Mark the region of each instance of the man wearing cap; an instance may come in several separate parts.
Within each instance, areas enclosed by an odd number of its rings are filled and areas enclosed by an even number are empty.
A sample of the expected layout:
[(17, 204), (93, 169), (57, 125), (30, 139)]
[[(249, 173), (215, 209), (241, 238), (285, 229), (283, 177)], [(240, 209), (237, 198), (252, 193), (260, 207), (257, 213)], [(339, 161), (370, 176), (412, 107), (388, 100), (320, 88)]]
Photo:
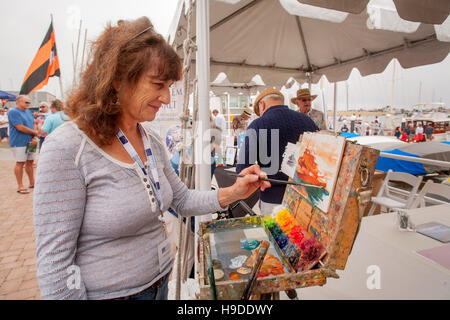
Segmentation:
[(317, 110), (311, 108), (311, 103), (318, 95), (310, 95), (309, 89), (298, 89), (296, 97), (291, 99), (291, 102), (295, 104), (299, 107), (299, 111), (304, 114), (308, 115), (314, 122), (320, 130), (327, 130), (326, 124), (323, 113), (321, 111)]
[(241, 133), (246, 131), (247, 125), (247, 120), (250, 119), (252, 111), (250, 108), (245, 108), (241, 115), (238, 116), (233, 118), (232, 125), (233, 135), (237, 136)]
[(248, 119), (250, 119), (252, 111), (250, 108), (246, 107), (242, 114), (236, 117), (234, 117), (231, 126), (232, 132), (234, 136), (234, 141), (235, 145), (238, 145), (238, 138), (241, 133), (245, 133), (245, 132), (247, 128), (247, 123)]
[[(284, 103), (284, 95), (278, 90), (270, 88), (261, 92), (256, 99), (254, 103), (254, 113), (260, 117), (250, 124), (246, 132), (245, 143), (243, 148), (239, 153), (239, 158), (236, 170), (237, 173), (257, 162), (267, 174), (269, 178), (287, 181), (289, 177), (280, 171), (283, 155), (288, 142), (297, 143), (301, 134), (305, 132), (313, 132), (319, 130), (313, 121), (307, 116), (302, 113), (289, 109)], [(261, 214), (268, 214), (272, 213), (273, 208), (282, 203), (286, 185), (282, 184), (273, 184), (271, 188), (267, 189), (260, 194), (260, 208)]]

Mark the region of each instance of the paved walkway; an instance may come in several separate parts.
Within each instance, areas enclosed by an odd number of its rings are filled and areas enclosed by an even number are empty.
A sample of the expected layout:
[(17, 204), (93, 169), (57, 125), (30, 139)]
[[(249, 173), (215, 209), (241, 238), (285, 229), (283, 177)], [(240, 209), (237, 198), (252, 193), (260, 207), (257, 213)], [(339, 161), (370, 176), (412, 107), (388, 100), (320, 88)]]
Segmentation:
[[(15, 162), (10, 151), (3, 141), (0, 145), (0, 300), (19, 300), (40, 299), (40, 294), (36, 277), (36, 258), (35, 237), (33, 227), (33, 214), (32, 209), (33, 193), (23, 195), (16, 192), (17, 188), (17, 184), (13, 171)], [(25, 174), (24, 180), (25, 186), (28, 186), (28, 180)]]

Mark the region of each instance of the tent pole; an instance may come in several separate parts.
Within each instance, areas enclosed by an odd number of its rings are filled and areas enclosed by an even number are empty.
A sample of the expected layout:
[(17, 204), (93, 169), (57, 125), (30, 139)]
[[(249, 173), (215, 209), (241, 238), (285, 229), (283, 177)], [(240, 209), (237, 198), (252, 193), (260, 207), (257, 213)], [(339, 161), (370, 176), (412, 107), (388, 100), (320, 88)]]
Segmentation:
[(333, 129), (335, 134), (337, 134), (336, 121), (336, 117), (337, 99), (337, 82), (334, 82), (334, 91), (333, 108)]
[(200, 179), (196, 185), (196, 189), (203, 190), (211, 190), (211, 170), (210, 163), (205, 160), (210, 160), (211, 149), (210, 142), (210, 138), (205, 136), (209, 134), (210, 123), (209, 112), (209, 84), (210, 71), (209, 60), (210, 56), (209, 47), (209, 1), (205, 0), (196, 0), (197, 16), (197, 26), (196, 30), (198, 42), (197, 59), (198, 63), (196, 64), (198, 81), (198, 118), (200, 126), (198, 126), (199, 131), (197, 135), (198, 138), (197, 145), (201, 147), (197, 150), (201, 152), (196, 165), (200, 175)]

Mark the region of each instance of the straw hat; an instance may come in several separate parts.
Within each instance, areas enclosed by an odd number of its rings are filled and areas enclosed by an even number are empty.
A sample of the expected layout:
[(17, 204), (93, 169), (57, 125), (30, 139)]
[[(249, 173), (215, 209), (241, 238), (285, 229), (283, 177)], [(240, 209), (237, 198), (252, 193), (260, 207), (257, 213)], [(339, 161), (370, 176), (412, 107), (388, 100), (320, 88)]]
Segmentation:
[(242, 114), (243, 116), (244, 114), (250, 117), (251, 116), (253, 111), (252, 110), (251, 108), (247, 107), (246, 107)]
[(265, 97), (269, 95), (275, 94), (278, 95), (282, 97), (284, 97), (284, 96), (279, 90), (271, 88), (266, 88), (268, 89), (263, 90), (257, 97), (254, 103), (254, 111), (256, 115), (260, 116), (259, 111), (258, 103)]
[(318, 96), (316, 95), (311, 95), (309, 89), (301, 89), (297, 90), (297, 97), (291, 99), (291, 102), (295, 104), (296, 102), (296, 100), (305, 98), (310, 97), (312, 101), (313, 100)]

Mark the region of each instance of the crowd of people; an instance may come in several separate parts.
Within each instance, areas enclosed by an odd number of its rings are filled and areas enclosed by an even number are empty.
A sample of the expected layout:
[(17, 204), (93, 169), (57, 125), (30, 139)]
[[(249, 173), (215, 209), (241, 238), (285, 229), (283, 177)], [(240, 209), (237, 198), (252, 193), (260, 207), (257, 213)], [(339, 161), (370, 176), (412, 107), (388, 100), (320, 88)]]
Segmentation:
[[(39, 108), (39, 112), (31, 112), (31, 99), (26, 95), (20, 95), (16, 97), (16, 107), (8, 110), (0, 108), (0, 142), (6, 138), (12, 151), (16, 162), (14, 172), (18, 184), (17, 192), (20, 194), (28, 194), (34, 187), (35, 182), (34, 173), (36, 155), (41, 149), (47, 135), (54, 131), (56, 128), (69, 119), (63, 112), (63, 103), (57, 99), (51, 102), (50, 109), (47, 102), (41, 102)], [(23, 181), (24, 171), (26, 174), (30, 184), (26, 188)]]
[(429, 141), (433, 140), (433, 136), (434, 128), (431, 122), (428, 123), (424, 129), (423, 124), (419, 123), (415, 128), (413, 122), (410, 122), (402, 128), (400, 127), (396, 127), (394, 132), (394, 136), (399, 139), (405, 142), (422, 142)]

